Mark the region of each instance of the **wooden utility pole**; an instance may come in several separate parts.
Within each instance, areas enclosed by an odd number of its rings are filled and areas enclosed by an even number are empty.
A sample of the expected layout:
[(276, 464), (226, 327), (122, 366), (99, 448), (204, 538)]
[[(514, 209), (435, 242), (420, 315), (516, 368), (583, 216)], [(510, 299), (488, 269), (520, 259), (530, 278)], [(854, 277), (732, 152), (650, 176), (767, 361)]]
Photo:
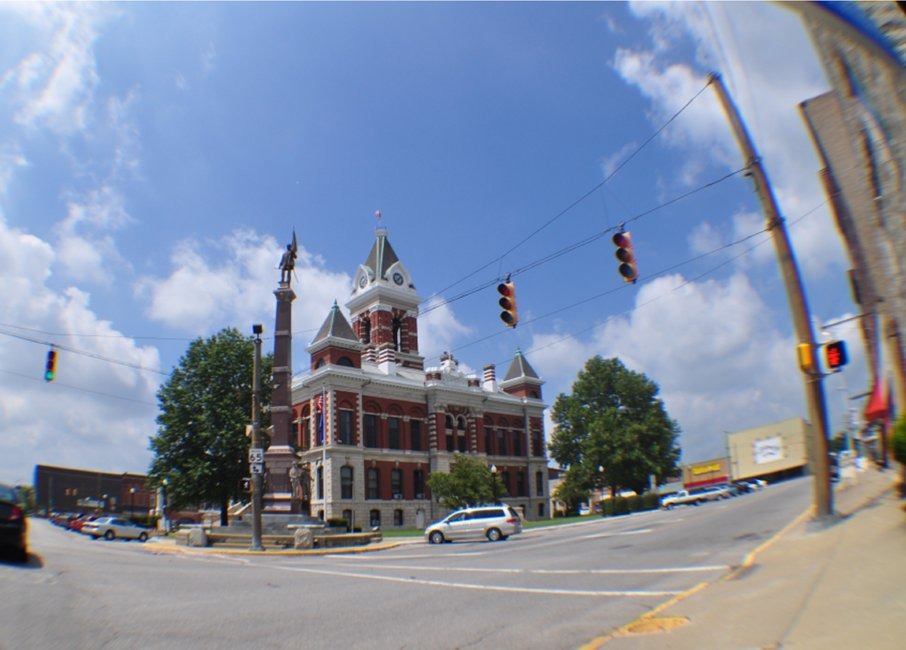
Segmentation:
[[(786, 229), (767, 178), (744, 124), (719, 75), (713, 72), (709, 78), (717, 93), (720, 102), (729, 120), (747, 167), (747, 175), (752, 177), (757, 195), (765, 215), (767, 229), (771, 234), (785, 286), (797, 339), (802, 344), (806, 344), (811, 352), (811, 359), (817, 358), (815, 340), (802, 281)], [(803, 369), (807, 405), (811, 424), (811, 447), (814, 476), (814, 503), (817, 518), (828, 518), (834, 514), (829, 468), (826, 406), (823, 385), (823, 375), (816, 365)]]

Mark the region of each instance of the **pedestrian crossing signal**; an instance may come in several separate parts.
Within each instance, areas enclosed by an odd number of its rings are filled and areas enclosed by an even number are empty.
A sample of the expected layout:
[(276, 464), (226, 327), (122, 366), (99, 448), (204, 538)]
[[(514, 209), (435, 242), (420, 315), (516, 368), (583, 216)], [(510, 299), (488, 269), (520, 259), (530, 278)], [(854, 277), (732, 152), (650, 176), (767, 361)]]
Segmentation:
[(824, 347), (825, 359), (828, 369), (832, 370), (836, 370), (847, 364), (848, 360), (845, 342), (841, 340), (827, 343)]

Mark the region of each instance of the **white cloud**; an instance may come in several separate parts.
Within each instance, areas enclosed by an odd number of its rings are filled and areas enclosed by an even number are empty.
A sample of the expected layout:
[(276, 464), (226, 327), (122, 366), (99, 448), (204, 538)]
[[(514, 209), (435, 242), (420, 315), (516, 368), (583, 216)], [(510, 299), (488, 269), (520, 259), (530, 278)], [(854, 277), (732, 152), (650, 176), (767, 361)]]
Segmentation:
[(99, 81), (92, 49), (99, 25), (108, 9), (89, 4), (38, 4), (19, 9), (18, 16), (41, 35), (35, 42), (47, 43), (46, 49), (29, 53), (5, 75), (4, 84), (11, 82), (17, 91), (17, 102), (20, 107), (15, 117), (18, 123), (31, 128), (48, 128), (57, 133), (64, 134), (83, 129), (87, 124), (87, 111), (94, 98), (94, 93)]
[[(429, 364), (443, 353), (456, 348), (456, 342), (472, 334), (473, 329), (459, 321), (448, 304), (442, 303), (441, 299), (435, 296), (429, 299), (424, 305), (423, 311), (430, 310), (419, 317), (419, 351)], [(459, 369), (464, 372), (471, 372), (462, 363)]]
[[(255, 322), (273, 323), (275, 300), (273, 293), (279, 279), (278, 264), (282, 248), (272, 237), (260, 235), (250, 230), (237, 230), (219, 240), (204, 241), (186, 240), (177, 245), (171, 257), (171, 272), (165, 277), (144, 276), (135, 284), (136, 296), (147, 302), (147, 317), (178, 330), (208, 336), (230, 325), (245, 331)], [(292, 286), (297, 295), (293, 311), (293, 329), (304, 346), (324, 321), (335, 299), (342, 304), (351, 292), (351, 278), (348, 274), (328, 271), (322, 258), (308, 251), (300, 240)]]
[[(55, 258), (51, 245), (22, 230), (11, 229), (0, 219), (0, 299), (5, 309), (0, 331), (0, 414), (9, 435), (0, 437), (0, 480), (30, 483), (35, 463), (88, 467), (109, 471), (144, 471), (148, 465), (147, 438), (153, 434), (156, 409), (155, 391), (162, 376), (155, 372), (160, 364), (157, 349), (139, 346), (91, 311), (88, 294), (72, 287), (56, 293), (45, 285)], [(45, 357), (50, 344), (58, 346), (57, 380), (48, 384), (43, 379)], [(114, 359), (129, 366), (109, 362)]]
[(744, 275), (736, 275), (726, 280), (690, 283), (679, 275), (661, 278), (640, 286), (632, 313), (601, 323), (588, 343), (554, 333), (535, 336), (527, 357), (546, 382), (545, 393), (551, 404), (558, 392), (567, 392), (587, 359), (599, 353), (603, 358), (617, 357), (631, 369), (645, 374), (659, 386), (669, 414), (682, 426), (681, 444), (686, 460), (698, 460), (723, 455), (723, 431), (743, 429), (803, 413), (803, 391), (792, 341), (774, 330), (770, 311)]
[(68, 276), (76, 281), (88, 281), (110, 285), (115, 278), (115, 269), (125, 265), (109, 232), (117, 230), (132, 221), (124, 208), (122, 195), (109, 185), (89, 192), (80, 202), (74, 200), (69, 203), (67, 216), (56, 227), (59, 244), (57, 252), (60, 263)]
[[(707, 71), (719, 71), (747, 126), (765, 168), (784, 217), (793, 222), (826, 201), (816, 176), (819, 166), (798, 109), (799, 103), (827, 90), (827, 85), (797, 16), (788, 11), (760, 3), (704, 3), (640, 2), (631, 4), (633, 13), (650, 21), (652, 37), (651, 49), (618, 49), (613, 68), (652, 102), (653, 121), (662, 122), (702, 89)], [(671, 145), (688, 149), (689, 156), (681, 177), (686, 184), (697, 182), (700, 163), (706, 157), (730, 169), (739, 169), (743, 162), (726, 117), (709, 88), (664, 132)], [(815, 279), (846, 265), (840, 237), (830, 222), (826, 208), (788, 229), (804, 273)], [(694, 71), (689, 64), (678, 62), (677, 47), (688, 39), (694, 44), (702, 71)], [(767, 254), (755, 258), (767, 262)]]

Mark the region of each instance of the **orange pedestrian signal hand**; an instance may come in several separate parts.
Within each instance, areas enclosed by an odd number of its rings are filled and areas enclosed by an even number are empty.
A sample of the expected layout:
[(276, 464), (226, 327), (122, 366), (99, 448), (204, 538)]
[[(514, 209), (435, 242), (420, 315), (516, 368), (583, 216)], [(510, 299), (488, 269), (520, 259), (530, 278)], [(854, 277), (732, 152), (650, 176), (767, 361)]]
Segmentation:
[(848, 360), (845, 343), (843, 340), (826, 343), (824, 347), (825, 357), (825, 361), (829, 370), (837, 370), (848, 363)]

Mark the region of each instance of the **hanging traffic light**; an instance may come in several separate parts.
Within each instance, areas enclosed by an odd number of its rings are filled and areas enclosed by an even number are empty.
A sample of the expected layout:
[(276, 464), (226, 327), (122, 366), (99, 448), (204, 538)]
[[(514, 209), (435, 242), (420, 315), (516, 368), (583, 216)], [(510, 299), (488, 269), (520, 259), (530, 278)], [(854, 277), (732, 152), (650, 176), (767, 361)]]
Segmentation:
[(829, 370), (836, 370), (849, 363), (844, 340), (827, 342), (824, 347), (825, 361)]
[(500, 314), (500, 318), (507, 327), (515, 328), (518, 323), (518, 318), (515, 293), (515, 286), (508, 275), (505, 281), (497, 286), (497, 290), (501, 297), (498, 302), (503, 311)]
[(612, 240), (617, 249), (615, 255), (620, 263), (618, 269), (620, 274), (625, 282), (635, 283), (638, 276), (638, 272), (630, 234), (631, 233), (621, 230), (613, 236)]
[(52, 348), (48, 352), (47, 357), (44, 377), (47, 382), (53, 381), (55, 377), (57, 352)]

